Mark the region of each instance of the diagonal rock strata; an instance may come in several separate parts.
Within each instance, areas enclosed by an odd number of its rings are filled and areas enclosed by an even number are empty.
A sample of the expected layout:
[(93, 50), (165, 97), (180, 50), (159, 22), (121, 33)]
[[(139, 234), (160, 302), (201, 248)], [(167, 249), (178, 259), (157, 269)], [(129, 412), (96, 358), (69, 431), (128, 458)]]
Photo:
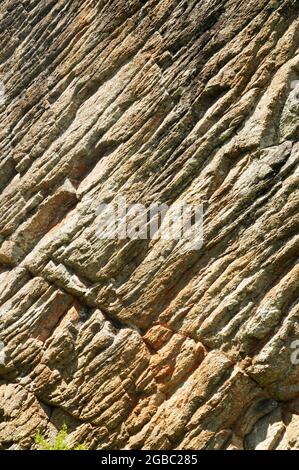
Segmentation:
[[(89, 449), (298, 449), (299, 442), (298, 323), (299, 196), (298, 191), (299, 29), (298, 0), (200, 0), (96, 0), (23, 1), (5, 0), (0, 5), (0, 75), (5, 91), (0, 107), (0, 339), (3, 344), (0, 369), (0, 445), (2, 449), (33, 449), (37, 429), (51, 437), (66, 421), (74, 443), (86, 441)], [(129, 204), (160, 202), (172, 207), (180, 200), (204, 205), (204, 243), (200, 249), (186, 250), (182, 241), (114, 239), (103, 239), (98, 236), (98, 206), (114, 202), (124, 196)]]

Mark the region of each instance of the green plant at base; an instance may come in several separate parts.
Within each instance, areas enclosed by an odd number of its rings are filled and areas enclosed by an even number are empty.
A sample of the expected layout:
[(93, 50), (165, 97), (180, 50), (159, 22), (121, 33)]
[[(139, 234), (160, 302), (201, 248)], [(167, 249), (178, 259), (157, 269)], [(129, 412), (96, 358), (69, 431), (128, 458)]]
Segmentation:
[(39, 446), (39, 450), (86, 450), (85, 444), (81, 444), (77, 446), (74, 448), (72, 448), (65, 442), (68, 436), (68, 432), (66, 423), (62, 427), (62, 428), (58, 434), (57, 435), (54, 442), (52, 443), (48, 442), (40, 432), (37, 433), (35, 437), (35, 443)]

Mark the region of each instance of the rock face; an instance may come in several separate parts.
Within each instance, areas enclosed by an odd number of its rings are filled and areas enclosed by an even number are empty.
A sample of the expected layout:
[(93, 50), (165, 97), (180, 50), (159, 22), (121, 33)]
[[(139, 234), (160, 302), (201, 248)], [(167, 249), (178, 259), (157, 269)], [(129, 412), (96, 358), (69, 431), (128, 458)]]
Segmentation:
[[(37, 429), (50, 438), (66, 422), (72, 443), (86, 442), (89, 449), (299, 449), (299, 306), (298, 302), (299, 206), (298, 184), (299, 140), (299, 1), (293, 0), (2, 0), (0, 7), (0, 78), (3, 82), (0, 111), (0, 313), (2, 350), (0, 360), (0, 441), (2, 449), (35, 449), (34, 439)], [(105, 239), (98, 236), (97, 209), (121, 196), (131, 203), (175, 203), (182, 200), (204, 205), (204, 243), (200, 249), (183, 249), (183, 242), (163, 239)]]

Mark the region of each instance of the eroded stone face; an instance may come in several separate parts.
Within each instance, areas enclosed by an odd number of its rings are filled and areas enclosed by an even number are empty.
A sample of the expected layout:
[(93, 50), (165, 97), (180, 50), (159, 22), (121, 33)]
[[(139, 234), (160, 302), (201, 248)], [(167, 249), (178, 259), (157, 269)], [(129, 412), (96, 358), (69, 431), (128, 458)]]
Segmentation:
[[(298, 158), (299, 9), (297, 1), (248, 0), (245, 4), (237, 1), (121, 0), (90, 2), (86, 0), (50, 2), (3, 0), (0, 7), (0, 103), (0, 347), (0, 442), (3, 449), (33, 449), (37, 429), (50, 437), (66, 422), (72, 443), (86, 442), (89, 449), (298, 449), (299, 354), (298, 268), (299, 238)], [(197, 249), (185, 250), (181, 240), (149, 239), (104, 239), (98, 236), (97, 208), (112, 202), (121, 195), (131, 204), (164, 203), (171, 207), (181, 200), (204, 207), (204, 244)]]

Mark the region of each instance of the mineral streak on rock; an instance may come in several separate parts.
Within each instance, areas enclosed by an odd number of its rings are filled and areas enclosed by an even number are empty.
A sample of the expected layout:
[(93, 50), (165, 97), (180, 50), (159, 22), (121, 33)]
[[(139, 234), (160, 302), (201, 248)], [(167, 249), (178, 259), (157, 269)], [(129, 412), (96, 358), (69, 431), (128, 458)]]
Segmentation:
[[(299, 449), (299, 366), (292, 346), (299, 340), (298, 265), (299, 243), (299, 195), (298, 191), (299, 133), (299, 1), (291, 0), (2, 0), (0, 7), (0, 78), (5, 97), (0, 103), (0, 339), (4, 345), (0, 368), (0, 444), (2, 449), (33, 449), (37, 430), (50, 437), (66, 422), (72, 443), (86, 442), (89, 449)], [(205, 205), (204, 244), (200, 250), (182, 251), (164, 240), (110, 240), (97, 237), (96, 209), (100, 204), (112, 202), (120, 194), (130, 202), (148, 204), (157, 201), (171, 205), (182, 199)]]

